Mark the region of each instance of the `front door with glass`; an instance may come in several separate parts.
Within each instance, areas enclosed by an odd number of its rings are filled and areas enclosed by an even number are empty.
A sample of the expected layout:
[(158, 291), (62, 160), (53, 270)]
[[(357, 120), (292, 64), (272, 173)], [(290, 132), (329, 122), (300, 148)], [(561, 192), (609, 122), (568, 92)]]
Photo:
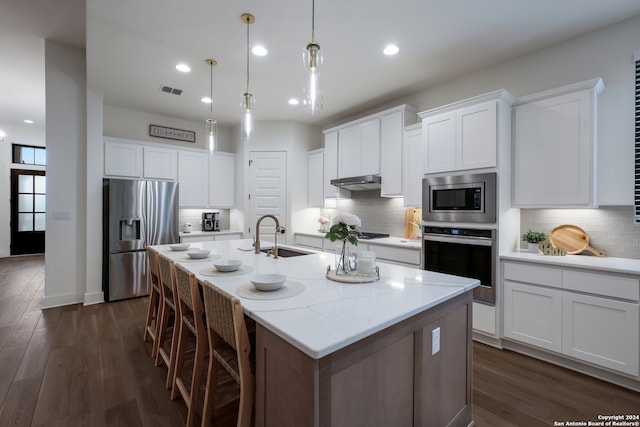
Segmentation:
[(46, 189), (46, 178), (45, 171), (12, 169), (11, 177), (11, 255), (43, 253), (45, 249)]

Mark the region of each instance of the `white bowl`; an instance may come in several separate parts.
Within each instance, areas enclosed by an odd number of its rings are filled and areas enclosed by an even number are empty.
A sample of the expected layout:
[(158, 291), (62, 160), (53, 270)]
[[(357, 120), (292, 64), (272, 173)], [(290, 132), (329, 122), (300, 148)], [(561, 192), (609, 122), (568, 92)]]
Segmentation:
[(206, 249), (193, 249), (187, 252), (188, 256), (192, 259), (203, 259), (208, 257), (211, 251)]
[(174, 244), (170, 245), (171, 250), (176, 251), (184, 251), (188, 249), (190, 245), (189, 243), (181, 243), (179, 244)]
[(228, 259), (221, 259), (213, 262), (214, 267), (221, 272), (232, 272), (238, 270), (242, 264), (242, 260)]
[(286, 280), (286, 276), (279, 274), (261, 274), (254, 276), (250, 279), (252, 283), (258, 290), (263, 291), (271, 291), (276, 290), (281, 288)]

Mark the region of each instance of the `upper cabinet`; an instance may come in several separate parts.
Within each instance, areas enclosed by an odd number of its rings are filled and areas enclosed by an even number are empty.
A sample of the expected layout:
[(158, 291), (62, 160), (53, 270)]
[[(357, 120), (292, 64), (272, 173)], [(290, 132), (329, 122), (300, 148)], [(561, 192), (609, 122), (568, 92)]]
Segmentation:
[(215, 152), (210, 154), (206, 152), (181, 150), (178, 157), (179, 203), (180, 207), (199, 207), (230, 208), (234, 206), (235, 198), (235, 155), (231, 153)]
[(403, 159), (402, 173), (404, 202), (405, 207), (413, 207), (417, 208), (422, 207), (422, 189), (423, 167), (423, 156), (422, 127), (420, 123), (405, 127), (402, 149)]
[(513, 205), (517, 207), (534, 208), (558, 208), (597, 207), (596, 141), (597, 99), (604, 87), (602, 79), (595, 79), (519, 98), (515, 104), (514, 117)]
[(104, 176), (110, 176), (136, 178), (143, 178), (143, 149), (142, 145), (137, 144), (124, 141), (109, 140), (105, 139), (104, 146)]
[(338, 177), (341, 178), (380, 173), (380, 119), (377, 118), (338, 130)]
[(415, 109), (407, 105), (400, 105), (324, 131), (325, 137), (324, 168), (325, 176), (325, 198), (348, 197), (348, 193), (343, 190), (339, 193), (336, 187), (330, 185), (331, 179), (344, 178), (366, 175), (381, 175), (381, 197), (392, 197), (403, 196), (403, 135), (405, 126), (416, 122), (417, 116)]
[(509, 123), (502, 119), (509, 110), (513, 99), (508, 92), (501, 90), (431, 110), (419, 113), (422, 119), (423, 157), (423, 173), (434, 173), (496, 167), (498, 160), (498, 144), (505, 133), (501, 132), (501, 128), (508, 128)]
[(230, 208), (234, 207), (235, 201), (235, 154), (215, 151), (210, 156), (210, 163), (209, 206), (217, 208)]
[(178, 157), (179, 207), (204, 207), (209, 206), (209, 187), (210, 183), (209, 178), (209, 155), (204, 152), (188, 151), (184, 150), (179, 152)]
[(152, 146), (143, 146), (143, 174), (146, 179), (177, 180), (177, 150)]
[(323, 207), (324, 201), (324, 149), (319, 149), (308, 152), (308, 207)]

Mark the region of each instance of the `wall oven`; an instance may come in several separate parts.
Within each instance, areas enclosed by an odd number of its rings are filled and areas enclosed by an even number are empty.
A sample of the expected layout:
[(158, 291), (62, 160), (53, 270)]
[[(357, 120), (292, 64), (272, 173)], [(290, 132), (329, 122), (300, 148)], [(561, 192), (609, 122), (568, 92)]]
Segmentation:
[(495, 303), (496, 236), (497, 229), (478, 229), (423, 226), (423, 241), (422, 245), (423, 265), (425, 270), (438, 272), (477, 279), (482, 283), (474, 289), (474, 300), (492, 305)]
[(423, 182), (423, 221), (452, 222), (496, 223), (496, 173), (483, 173), (481, 174), (463, 174), (433, 177), (424, 177)]

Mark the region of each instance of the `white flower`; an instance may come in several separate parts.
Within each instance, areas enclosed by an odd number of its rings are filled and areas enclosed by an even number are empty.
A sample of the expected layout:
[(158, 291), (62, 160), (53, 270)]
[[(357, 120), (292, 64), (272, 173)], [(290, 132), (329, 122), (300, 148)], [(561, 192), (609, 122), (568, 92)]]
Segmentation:
[(355, 227), (356, 228), (361, 226), (361, 220), (358, 216), (351, 214), (338, 214), (340, 215), (336, 215), (333, 219), (333, 224), (337, 224), (341, 223), (351, 227)]

